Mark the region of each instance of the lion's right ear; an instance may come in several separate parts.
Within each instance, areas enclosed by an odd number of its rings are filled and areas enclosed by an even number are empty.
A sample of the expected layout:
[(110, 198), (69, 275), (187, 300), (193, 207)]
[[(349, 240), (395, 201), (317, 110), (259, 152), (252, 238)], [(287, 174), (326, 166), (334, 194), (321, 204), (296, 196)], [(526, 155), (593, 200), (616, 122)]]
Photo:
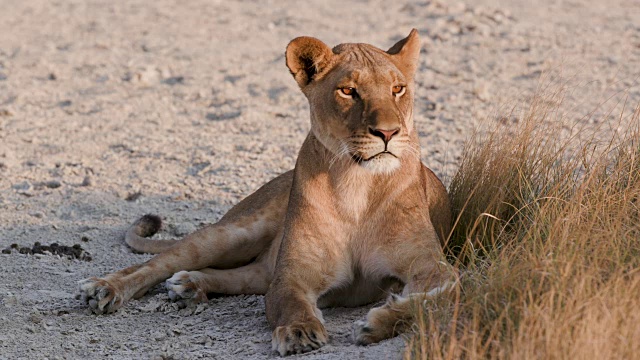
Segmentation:
[(310, 37), (297, 37), (288, 44), (286, 51), (286, 64), (297, 83), (302, 88), (306, 87), (313, 80), (315, 75), (322, 71), (328, 64), (333, 55), (332, 51), (328, 46), (318, 39)]

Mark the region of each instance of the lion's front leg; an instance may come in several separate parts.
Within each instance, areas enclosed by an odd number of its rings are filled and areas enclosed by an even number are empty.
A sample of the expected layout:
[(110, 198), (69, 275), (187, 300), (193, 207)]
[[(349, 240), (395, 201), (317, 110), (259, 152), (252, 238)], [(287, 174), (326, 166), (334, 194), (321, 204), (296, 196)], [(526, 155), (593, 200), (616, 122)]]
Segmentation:
[[(339, 236), (335, 228), (309, 229), (309, 233), (296, 228), (294, 224), (282, 242), (274, 279), (265, 297), (267, 319), (273, 329), (272, 348), (282, 356), (311, 351), (319, 348), (328, 342), (328, 335), (325, 329), (321, 311), (317, 308), (317, 299), (334, 285), (340, 279), (348, 278), (351, 269), (344, 243), (338, 240)], [(322, 234), (323, 238), (317, 238), (318, 234)]]

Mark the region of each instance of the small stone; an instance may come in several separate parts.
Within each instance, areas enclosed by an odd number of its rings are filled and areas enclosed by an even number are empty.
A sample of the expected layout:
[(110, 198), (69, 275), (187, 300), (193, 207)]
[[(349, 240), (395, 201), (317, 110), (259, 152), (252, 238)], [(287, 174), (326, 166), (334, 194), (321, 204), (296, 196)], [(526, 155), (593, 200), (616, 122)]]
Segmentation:
[(11, 294), (10, 294), (4, 298), (3, 302), (5, 306), (10, 307), (14, 306), (18, 304), (18, 300), (16, 296)]
[(236, 118), (242, 115), (242, 111), (240, 110), (235, 109), (233, 110), (225, 111), (219, 110), (213, 111), (215, 112), (210, 112), (205, 115), (206, 120), (216, 121), (220, 121), (231, 120)]
[(183, 84), (184, 82), (184, 77), (182, 76), (172, 76), (162, 80), (162, 83), (169, 85)]
[(43, 184), (45, 187), (53, 189), (58, 188), (62, 186), (61, 182), (57, 180), (51, 180), (44, 183)]
[(83, 180), (81, 184), (81, 186), (85, 186), (86, 187), (94, 185), (91, 177), (87, 175)]
[(474, 87), (473, 92), (476, 97), (482, 101), (486, 101), (490, 100), (490, 96), (489, 87), (488, 83), (483, 82), (478, 84)]
[(25, 181), (12, 185), (12, 187), (14, 190), (23, 191), (27, 191), (31, 189), (32, 187), (31, 183), (27, 181)]
[(139, 71), (127, 74), (124, 79), (137, 84), (141, 86), (148, 86), (153, 85), (159, 83), (162, 79), (162, 71), (155, 67), (151, 66), (147, 66), (147, 67)]
[(31, 212), (30, 215), (36, 218), (40, 218), (38, 219), (44, 218), (44, 213), (40, 212)]
[(176, 236), (181, 237), (187, 235), (196, 231), (197, 230), (196, 226), (190, 223), (181, 223), (177, 225), (176, 225), (173, 232)]
[(34, 323), (37, 324), (41, 322), (42, 320), (42, 314), (36, 311), (33, 311), (29, 316), (29, 320)]
[(139, 191), (136, 192), (128, 194), (125, 198), (126, 201), (135, 201), (142, 197), (142, 193)]

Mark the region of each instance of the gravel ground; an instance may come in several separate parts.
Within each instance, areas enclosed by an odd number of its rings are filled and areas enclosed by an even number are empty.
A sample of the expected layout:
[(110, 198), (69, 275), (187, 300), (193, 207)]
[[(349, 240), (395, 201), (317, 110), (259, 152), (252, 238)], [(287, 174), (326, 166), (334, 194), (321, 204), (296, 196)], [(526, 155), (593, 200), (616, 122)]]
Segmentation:
[[(35, 242), (71, 246), (78, 244), (93, 258), (89, 261), (45, 254), (0, 254), (0, 359), (71, 358), (263, 358), (272, 357), (262, 295), (220, 297), (194, 308), (178, 309), (160, 286), (109, 317), (91, 315), (74, 296), (77, 281), (150, 259), (150, 255), (133, 254), (123, 243), (123, 230), (140, 215), (152, 212), (166, 217), (165, 237), (181, 236), (218, 219), (230, 206), (276, 175), (293, 167), (297, 151), (309, 128), (308, 105), (284, 65), (284, 48), (297, 35), (313, 35), (332, 45), (344, 42), (367, 42), (386, 49), (416, 26), (423, 39), (423, 53), (417, 77), (416, 122), (421, 135), (423, 160), (447, 181), (459, 160), (462, 145), (479, 123), (519, 121), (512, 109), (550, 81), (566, 89), (563, 115), (615, 131), (625, 98), (628, 106), (640, 102), (640, 3), (633, 0), (590, 1), (518, 0), (500, 3), (486, 0), (460, 2), (359, 0), (352, 3), (330, 0), (313, 4), (291, 1), (212, 1), (0, 0), (0, 250), (11, 246), (32, 247)], [(331, 341), (326, 347), (300, 357), (312, 359), (399, 359), (404, 342), (400, 337), (367, 347), (356, 347), (350, 340), (351, 323), (365, 315), (368, 308), (324, 310)]]

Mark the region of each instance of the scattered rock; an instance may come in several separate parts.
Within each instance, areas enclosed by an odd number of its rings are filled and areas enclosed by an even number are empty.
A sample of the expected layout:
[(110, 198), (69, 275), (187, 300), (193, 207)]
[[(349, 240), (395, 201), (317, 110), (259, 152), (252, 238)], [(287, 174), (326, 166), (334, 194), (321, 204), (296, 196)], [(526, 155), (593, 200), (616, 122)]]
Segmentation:
[[(9, 168), (13, 166), (15, 162), (15, 157), (13, 153), (13, 152), (8, 149), (3, 149), (5, 150), (0, 151), (0, 169), (2, 169)], [(2, 110), (0, 110), (0, 116), (2, 116)]]
[(34, 195), (32, 191), (33, 189), (33, 185), (28, 181), (25, 181), (12, 185), (12, 187), (18, 194), (30, 197)]
[(165, 83), (170, 85), (174, 85), (180, 83), (185, 79), (181, 76), (172, 76), (168, 68), (160, 68), (153, 66), (148, 66), (143, 69), (127, 73), (123, 78), (124, 81), (128, 81), (143, 87), (151, 86), (160, 83)]
[(93, 182), (91, 177), (87, 175), (88, 176), (85, 176), (81, 184), (81, 186), (88, 187), (93, 185)]
[(168, 78), (163, 80), (162, 81), (163, 84), (172, 85), (183, 84), (184, 82), (184, 77), (182, 76), (172, 76)]
[(43, 318), (41, 313), (37, 311), (33, 311), (29, 316), (29, 320), (33, 323), (38, 324), (42, 322)]
[(53, 189), (58, 188), (62, 186), (61, 182), (57, 180), (51, 180), (43, 183), (44, 186), (48, 188)]
[(197, 228), (194, 224), (188, 223), (181, 223), (179, 224), (174, 226), (173, 229), (173, 234), (176, 236), (181, 237), (189, 234), (194, 232), (198, 229)]
[(140, 191), (139, 191), (132, 193), (128, 194), (125, 198), (126, 201), (135, 201), (142, 197), (142, 192)]
[(473, 93), (476, 97), (482, 101), (489, 101), (490, 99), (489, 84), (485, 82), (481, 82), (477, 84), (476, 85), (473, 90)]
[(218, 121), (228, 120), (233, 119), (238, 117), (243, 113), (239, 110), (233, 110), (229, 111), (219, 111), (211, 112), (207, 113), (205, 117), (207, 120)]
[(32, 184), (28, 181), (25, 181), (12, 185), (12, 189), (19, 191), (27, 191), (31, 189), (32, 189)]
[(29, 214), (34, 217), (40, 219), (45, 217), (44, 213), (38, 211), (36, 212), (30, 212)]
[(193, 164), (187, 171), (189, 175), (194, 176), (198, 175), (199, 173), (209, 167), (212, 164), (208, 161), (203, 161), (205, 162), (198, 162)]
[(18, 298), (14, 295), (9, 293), (8, 295), (4, 297), (3, 302), (3, 304), (7, 307), (12, 307), (18, 304)]

